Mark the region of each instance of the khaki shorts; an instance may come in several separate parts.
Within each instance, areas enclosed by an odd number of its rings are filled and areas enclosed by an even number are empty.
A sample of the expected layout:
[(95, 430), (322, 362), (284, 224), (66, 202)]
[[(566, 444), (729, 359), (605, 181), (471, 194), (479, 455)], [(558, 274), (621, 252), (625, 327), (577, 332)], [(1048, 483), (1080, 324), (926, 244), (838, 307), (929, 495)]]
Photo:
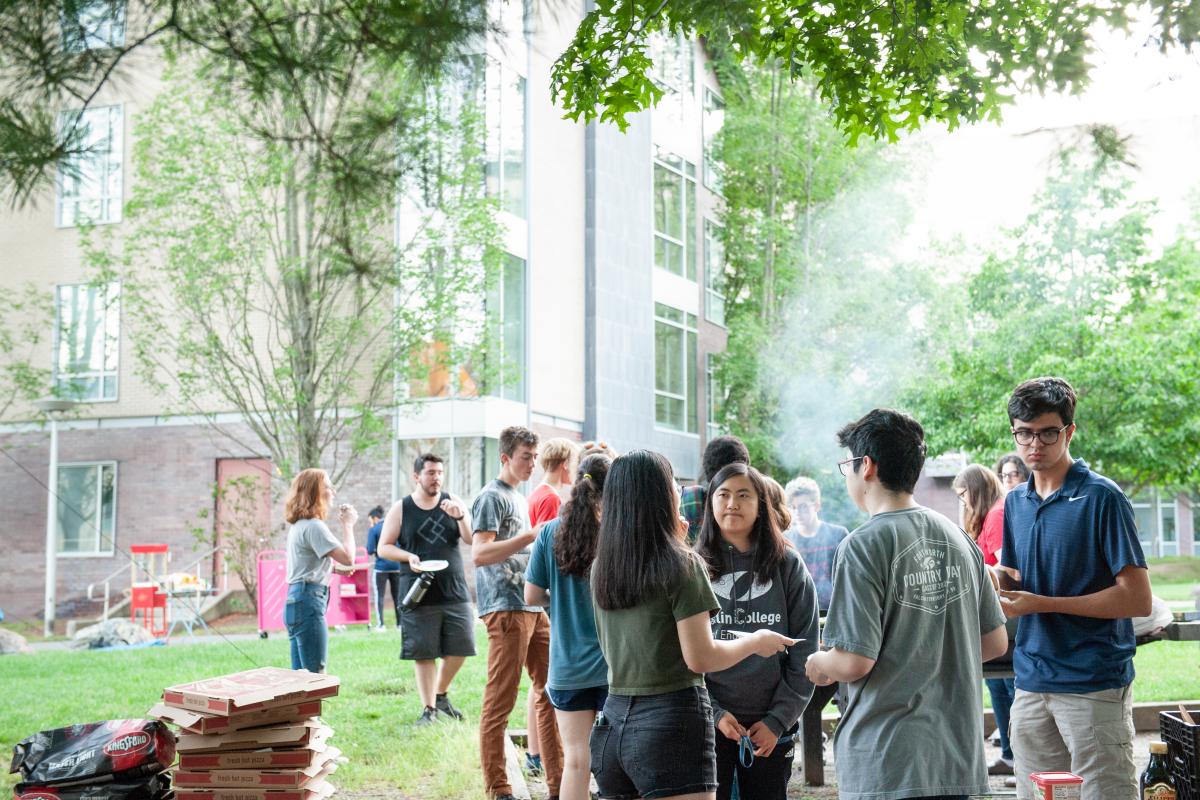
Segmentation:
[(1010, 740), (1014, 756), (1019, 800), (1035, 800), (1040, 797), (1028, 776), (1032, 773), (1050, 771), (1069, 771), (1083, 778), (1082, 800), (1134, 800), (1137, 796), (1137, 777), (1133, 754), (1132, 689), (1128, 686), (1085, 694), (1041, 693), (1016, 690), (1010, 717)]

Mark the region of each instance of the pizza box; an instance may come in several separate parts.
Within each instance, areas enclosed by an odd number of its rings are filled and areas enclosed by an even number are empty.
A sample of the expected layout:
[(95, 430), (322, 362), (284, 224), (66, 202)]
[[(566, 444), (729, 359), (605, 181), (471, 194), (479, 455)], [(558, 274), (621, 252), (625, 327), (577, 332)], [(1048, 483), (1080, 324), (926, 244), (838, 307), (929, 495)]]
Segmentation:
[(181, 753), (178, 765), (179, 769), (187, 771), (200, 770), (227, 770), (304, 768), (325, 761), (326, 745), (323, 741), (302, 748), (246, 750), (215, 753)]
[(265, 727), (248, 728), (213, 734), (182, 733), (178, 737), (176, 749), (180, 754), (193, 753), (259, 750), (265, 748), (300, 748), (322, 746), (332, 736), (333, 730), (318, 719), (308, 719), (300, 721), (276, 724)]
[(302, 769), (272, 770), (243, 769), (190, 771), (176, 770), (171, 777), (174, 788), (204, 788), (259, 787), (275, 789), (299, 789), (319, 778), (323, 779), (337, 770), (336, 758), (341, 754), (335, 747), (329, 747), (319, 760)]
[(301, 720), (320, 715), (322, 702), (318, 699), (293, 705), (276, 707), (228, 716), (212, 715), (165, 705), (161, 703), (154, 706), (148, 713), (163, 720), (174, 724), (186, 731), (200, 734), (221, 733), (229, 731)]
[(263, 667), (255, 669), (169, 687), (163, 691), (163, 703), (170, 706), (208, 714), (227, 716), (264, 709), (292, 705), (305, 701), (337, 696), (340, 682), (336, 676), (274, 667)]
[(316, 779), (300, 789), (275, 789), (262, 787), (214, 788), (195, 789), (181, 787), (175, 790), (175, 800), (326, 800), (335, 792), (335, 787), (321, 779)]

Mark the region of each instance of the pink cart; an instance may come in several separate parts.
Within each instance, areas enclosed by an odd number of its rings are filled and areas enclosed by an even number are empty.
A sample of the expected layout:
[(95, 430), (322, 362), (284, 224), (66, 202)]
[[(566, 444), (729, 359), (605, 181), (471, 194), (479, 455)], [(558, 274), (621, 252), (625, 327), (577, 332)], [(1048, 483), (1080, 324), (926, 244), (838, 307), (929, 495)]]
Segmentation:
[[(329, 625), (370, 624), (369, 566), (365, 548), (359, 547), (356, 552), (354, 573), (348, 577), (333, 573), (330, 578), (330, 598), (326, 616)], [(257, 562), (257, 599), (259, 636), (266, 639), (270, 630), (285, 630), (283, 615), (287, 592), (285, 551), (273, 550), (260, 553)]]

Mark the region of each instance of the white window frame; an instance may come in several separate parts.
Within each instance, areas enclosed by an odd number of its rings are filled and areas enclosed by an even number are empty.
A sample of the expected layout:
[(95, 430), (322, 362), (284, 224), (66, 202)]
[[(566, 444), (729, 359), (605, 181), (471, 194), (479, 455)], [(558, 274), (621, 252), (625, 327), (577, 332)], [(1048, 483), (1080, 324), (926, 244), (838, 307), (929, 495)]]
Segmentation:
[[(689, 399), (689, 377), (692, 384), (697, 380), (698, 336), (696, 316), (689, 312), (660, 303), (655, 303), (654, 320), (654, 334), (655, 360), (653, 406), (652, 412), (656, 430), (678, 434), (698, 437), (699, 422), (697, 410)], [(658, 389), (657, 331), (660, 323), (682, 331), (683, 394)], [(675, 428), (659, 420), (657, 410), (659, 397), (682, 401), (683, 405), (684, 428)], [(683, 322), (660, 315), (659, 306), (669, 308), (683, 316)], [(691, 388), (694, 394), (698, 388), (693, 385)], [(692, 346), (688, 347), (690, 338)]]
[[(505, 253), (505, 259), (493, 295), (493, 301), (497, 308), (487, 310), (486, 315), (498, 326), (497, 344), (501, 359), (497, 365), (495, 389), (486, 390), (485, 395), (526, 404), (528, 397), (529, 293), (529, 269), (528, 260), (511, 253)], [(521, 308), (520, 312), (521, 318), (517, 321), (521, 334), (518, 353), (510, 353), (507, 346), (506, 335), (512, 322), (508, 317), (505, 306), (507, 274), (510, 268), (518, 268), (521, 276), (520, 298)], [(516, 381), (507, 381), (511, 371), (516, 373)]]
[(66, 468), (96, 467), (97, 501), (101, 507), (97, 509), (95, 540), (97, 545), (103, 544), (102, 523), (102, 497), (101, 484), (103, 468), (111, 467), (113, 471), (113, 494), (111, 510), (112, 529), (108, 550), (63, 552), (58, 548), (63, 535), (57, 515), (59, 480), (55, 475), (56, 511), (56, 536), (55, 540), (56, 554), (57, 558), (101, 558), (114, 556), (116, 552), (115, 543), (117, 536), (119, 485), (119, 464), (115, 460), (59, 463), (57, 468), (61, 471)]
[[(63, 328), (62, 313), (62, 290), (72, 290), (100, 288), (88, 283), (66, 284), (56, 284), (54, 291), (54, 308), (55, 314), (52, 365), (52, 383), (62, 395), (81, 403), (110, 403), (119, 401), (120, 391), (121, 305), (121, 284), (115, 281), (105, 285), (101, 303), (104, 313), (99, 325), (102, 369), (79, 372), (67, 372), (63, 370), (61, 361)], [(91, 378), (98, 379), (100, 393), (98, 397), (73, 397), (72, 385), (75, 381)], [(114, 327), (115, 335), (112, 340), (113, 369), (104, 369), (109, 343), (109, 314), (115, 317)], [(105, 378), (113, 378), (114, 391), (111, 397), (104, 394)]]
[[(656, 148), (651, 171), (651, 206), (650, 213), (652, 228), (651, 260), (655, 268), (693, 282), (697, 280), (697, 235), (695, 230), (698, 213), (698, 193), (695, 164), (662, 148)], [(657, 195), (657, 171), (660, 167), (680, 179), (680, 228), (683, 234), (682, 240), (658, 229), (654, 205)], [(677, 273), (657, 263), (655, 243), (660, 240), (682, 248), (682, 273)], [(679, 161), (679, 167), (670, 162), (671, 157)], [(689, 226), (689, 195), (691, 222)]]
[[(124, 110), (122, 103), (79, 110), (64, 110), (59, 115), (59, 134), (65, 137), (67, 132), (76, 125), (85, 127), (81, 142), (86, 151), (70, 157), (74, 166), (60, 164), (56, 182), (56, 225), (60, 228), (74, 227), (83, 222), (90, 224), (113, 224), (122, 221), (123, 203)], [(107, 128), (106, 135), (98, 138), (93, 135), (97, 124)], [(84, 213), (82, 206), (95, 204), (95, 214)], [(96, 187), (90, 195), (84, 192), (90, 186)], [(107, 144), (105, 149), (97, 148), (102, 143)]]

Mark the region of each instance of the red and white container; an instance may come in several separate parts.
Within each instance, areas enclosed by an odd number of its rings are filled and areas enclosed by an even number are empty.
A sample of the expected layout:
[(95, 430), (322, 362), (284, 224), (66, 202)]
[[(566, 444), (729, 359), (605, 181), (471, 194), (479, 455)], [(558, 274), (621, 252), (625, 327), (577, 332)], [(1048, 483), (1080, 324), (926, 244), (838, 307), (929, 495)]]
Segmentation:
[(1068, 772), (1040, 772), (1031, 774), (1030, 778), (1037, 789), (1037, 797), (1041, 800), (1080, 800), (1082, 790), (1083, 778)]

